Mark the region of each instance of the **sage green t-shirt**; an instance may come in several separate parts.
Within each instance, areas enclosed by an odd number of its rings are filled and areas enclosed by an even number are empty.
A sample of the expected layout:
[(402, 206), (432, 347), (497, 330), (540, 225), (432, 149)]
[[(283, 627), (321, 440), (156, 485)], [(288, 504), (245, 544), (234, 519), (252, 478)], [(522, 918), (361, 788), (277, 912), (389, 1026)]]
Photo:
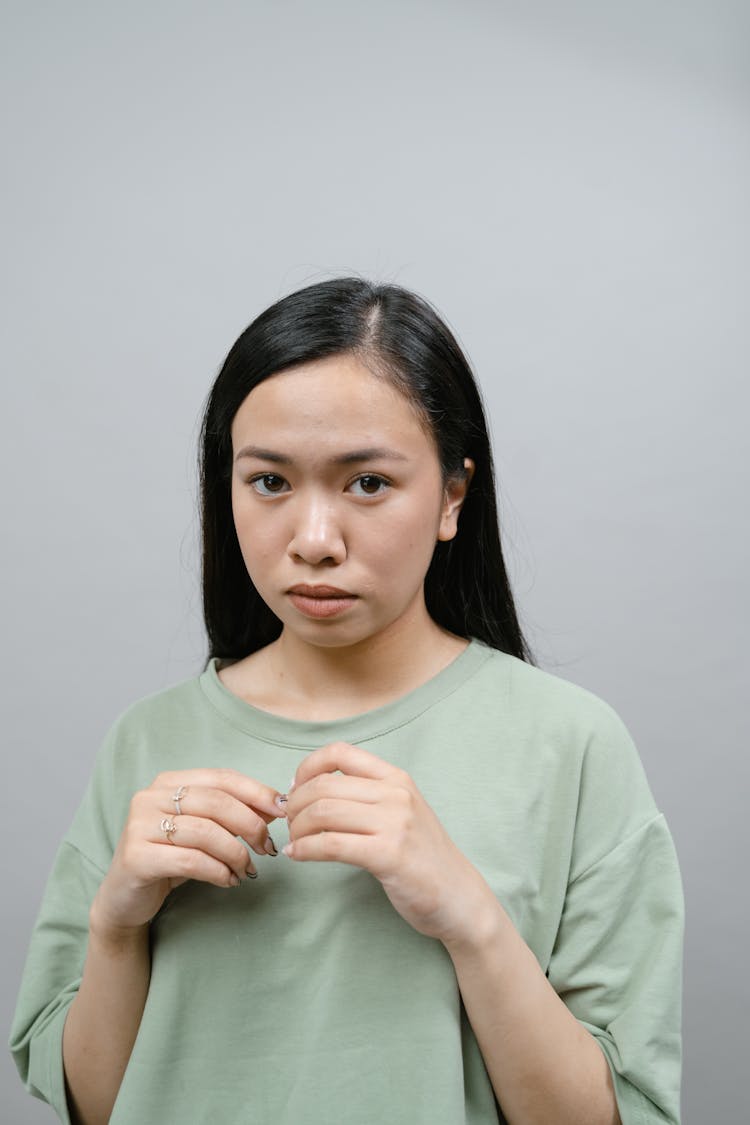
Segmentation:
[[(100, 750), (88, 789), (56, 856), (32, 938), (11, 1036), (11, 1048), (26, 1086), (68, 1122), (61, 1051), (63, 1022), (80, 980), (86, 950), (88, 909), (127, 817), (130, 798), (162, 772), (206, 766), (232, 767), (284, 791), (306, 752), (335, 740), (352, 742), (408, 771), (458, 847), (481, 872), (571, 1012), (595, 1036), (612, 1070), (623, 1125), (679, 1122), (683, 890), (672, 838), (651, 794), (636, 748), (617, 712), (589, 691), (474, 640), (446, 669), (412, 692), (378, 709), (329, 723), (291, 720), (259, 710), (232, 695), (218, 678), (215, 660), (202, 675), (138, 702), (118, 719)], [(152, 975), (140, 1029), (111, 1117), (112, 1125), (153, 1123), (257, 1125), (486, 1125), (504, 1121), (463, 1007), (451, 960), (440, 941), (420, 935), (394, 910), (377, 880), (366, 871), (340, 863), (297, 863), (282, 855), (255, 859), (260, 878), (229, 890), (190, 880), (171, 893), (152, 923)], [(283, 818), (271, 826), (279, 850), (289, 838)]]

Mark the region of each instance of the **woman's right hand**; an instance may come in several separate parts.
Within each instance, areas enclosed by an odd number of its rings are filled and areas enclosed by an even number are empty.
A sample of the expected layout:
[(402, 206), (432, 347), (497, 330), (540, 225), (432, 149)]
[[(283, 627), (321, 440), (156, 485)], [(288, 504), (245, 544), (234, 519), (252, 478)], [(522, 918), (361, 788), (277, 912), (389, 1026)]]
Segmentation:
[[(134, 794), (127, 819), (108, 870), (91, 905), (90, 926), (97, 934), (119, 937), (146, 927), (171, 890), (191, 878), (223, 887), (237, 886), (238, 880), (258, 874), (247, 849), (236, 837), (242, 837), (258, 855), (276, 854), (266, 826), (285, 812), (276, 802), (279, 792), (233, 769), (196, 769), (160, 774), (149, 787)], [(176, 827), (168, 839), (160, 824), (167, 817)], [(179, 815), (172, 797), (182, 787)]]

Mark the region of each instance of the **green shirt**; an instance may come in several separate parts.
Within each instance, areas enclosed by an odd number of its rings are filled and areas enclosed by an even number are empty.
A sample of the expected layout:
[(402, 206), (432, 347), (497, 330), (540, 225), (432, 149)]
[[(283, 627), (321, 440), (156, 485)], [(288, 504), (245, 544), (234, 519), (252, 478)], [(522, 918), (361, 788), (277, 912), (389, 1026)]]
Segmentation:
[[(571, 1012), (595, 1037), (611, 1066), (623, 1125), (679, 1122), (683, 900), (679, 869), (670, 832), (652, 797), (636, 748), (617, 712), (589, 691), (474, 640), (450, 665), (423, 685), (383, 707), (335, 722), (306, 722), (277, 716), (246, 704), (223, 687), (213, 660), (203, 674), (138, 702), (118, 719), (100, 750), (87, 791), (58, 852), (33, 933), (11, 1036), (11, 1048), (26, 1086), (68, 1122), (61, 1052), (63, 1022), (80, 980), (86, 949), (88, 910), (127, 817), (130, 798), (163, 771), (206, 766), (232, 767), (284, 791), (305, 753), (335, 740), (351, 742), (407, 770), (457, 846), (481, 872)], [(171, 893), (152, 923), (152, 976), (140, 1028), (112, 1115), (112, 1125), (140, 1125), (144, 1122), (286, 1125), (437, 1125), (486, 1125), (504, 1121), (463, 1006), (451, 960), (440, 941), (420, 935), (394, 910), (377, 880), (363, 869), (340, 863), (297, 863), (281, 855), (255, 858), (260, 877), (229, 890), (190, 880)], [(271, 826), (279, 850), (289, 838), (283, 818)]]

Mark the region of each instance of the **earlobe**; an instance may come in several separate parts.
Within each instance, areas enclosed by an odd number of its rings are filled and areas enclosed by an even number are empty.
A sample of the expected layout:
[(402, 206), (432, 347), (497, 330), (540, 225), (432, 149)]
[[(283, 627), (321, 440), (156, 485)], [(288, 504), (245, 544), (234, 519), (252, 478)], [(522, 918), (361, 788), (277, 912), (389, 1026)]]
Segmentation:
[(444, 491), (444, 500), (438, 536), (438, 541), (448, 541), (454, 538), (457, 532), (459, 515), (475, 471), (475, 463), (469, 458), (464, 458), (464, 476), (451, 478)]

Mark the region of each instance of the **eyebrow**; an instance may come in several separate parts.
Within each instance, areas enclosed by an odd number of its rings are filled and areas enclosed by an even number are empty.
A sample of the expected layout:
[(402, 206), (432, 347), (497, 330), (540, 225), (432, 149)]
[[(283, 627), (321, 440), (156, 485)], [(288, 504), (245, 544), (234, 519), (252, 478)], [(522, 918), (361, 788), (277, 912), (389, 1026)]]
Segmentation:
[[(330, 464), (345, 465), (366, 461), (382, 460), (405, 461), (409, 459), (403, 454), (385, 447), (368, 447), (363, 449), (353, 450), (330, 459)], [(286, 454), (252, 445), (246, 445), (236, 455), (235, 461), (251, 457), (281, 465), (294, 465), (293, 459)]]

